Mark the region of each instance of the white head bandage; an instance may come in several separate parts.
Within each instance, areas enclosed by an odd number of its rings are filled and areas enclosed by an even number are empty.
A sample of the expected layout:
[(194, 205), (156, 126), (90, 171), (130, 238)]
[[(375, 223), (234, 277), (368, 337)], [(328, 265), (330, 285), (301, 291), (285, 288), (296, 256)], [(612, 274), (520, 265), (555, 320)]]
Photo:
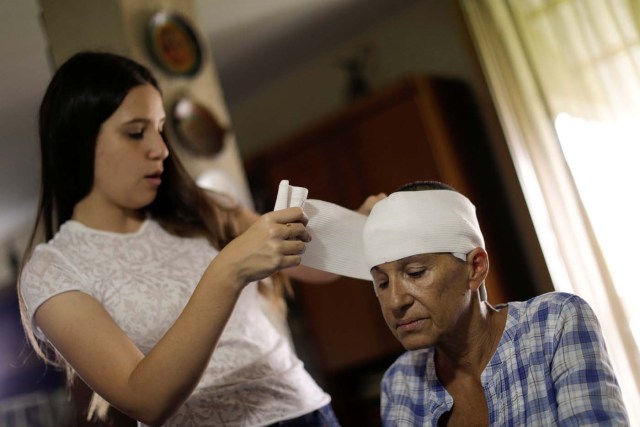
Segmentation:
[[(451, 253), (462, 260), (466, 260), (466, 254), (478, 247), (484, 248), (484, 240), (476, 217), (474, 205), (464, 196), (454, 191), (442, 190), (409, 191), (394, 193), (376, 204), (368, 217), (334, 204), (320, 200), (306, 199), (306, 188), (290, 186), (287, 181), (281, 181), (275, 210), (294, 206), (303, 207), (309, 219), (307, 230), (312, 234), (312, 241), (307, 243), (305, 252), (302, 257), (302, 264), (311, 267), (345, 276), (371, 281), (370, 268), (381, 264), (424, 253)], [(481, 299), (486, 301), (486, 291), (483, 284), (480, 290)]]
[(363, 243), (365, 259), (369, 269), (377, 265), (415, 255), (425, 253), (451, 253), (465, 255), (477, 247), (484, 247), (484, 240), (476, 217), (474, 205), (464, 196), (454, 191), (444, 190), (427, 190), (423, 191), (408, 191), (394, 193), (377, 203), (366, 220), (363, 232)]
[[(365, 222), (363, 233), (363, 248), (366, 264), (369, 269), (381, 264), (424, 253), (450, 253), (464, 261), (467, 253), (478, 247), (485, 247), (484, 240), (476, 216), (475, 207), (466, 197), (454, 191), (446, 190), (399, 191), (376, 203)], [(479, 290), (481, 301), (487, 301), (486, 287), (483, 283)]]

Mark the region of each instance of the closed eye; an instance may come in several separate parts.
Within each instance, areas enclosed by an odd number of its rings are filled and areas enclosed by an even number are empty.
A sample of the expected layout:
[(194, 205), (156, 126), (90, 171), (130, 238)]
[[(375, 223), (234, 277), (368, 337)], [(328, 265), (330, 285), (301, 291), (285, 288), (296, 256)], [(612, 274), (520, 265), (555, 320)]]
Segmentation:
[(377, 289), (382, 290), (386, 289), (388, 286), (388, 282), (386, 281), (382, 281), (380, 282), (376, 282), (375, 284)]
[(128, 136), (133, 139), (135, 140), (139, 140), (143, 139), (144, 135), (144, 130), (139, 131), (141, 132), (132, 132), (128, 133)]
[(423, 276), (427, 270), (425, 269), (421, 269), (419, 270), (415, 270), (409, 271), (406, 273), (409, 277), (414, 278), (419, 278)]

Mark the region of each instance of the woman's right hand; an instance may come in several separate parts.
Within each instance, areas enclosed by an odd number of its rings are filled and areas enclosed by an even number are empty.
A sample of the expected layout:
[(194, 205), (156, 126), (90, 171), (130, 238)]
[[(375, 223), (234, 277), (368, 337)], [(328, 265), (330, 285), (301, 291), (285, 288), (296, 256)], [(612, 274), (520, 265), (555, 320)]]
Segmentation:
[(229, 243), (219, 254), (214, 261), (220, 266), (224, 264), (231, 269), (231, 272), (242, 285), (265, 278), (282, 269), (299, 265), (305, 249), (305, 243), (310, 241), (311, 237), (306, 230), (308, 219), (301, 208), (295, 207), (267, 213), (258, 218), (247, 230)]

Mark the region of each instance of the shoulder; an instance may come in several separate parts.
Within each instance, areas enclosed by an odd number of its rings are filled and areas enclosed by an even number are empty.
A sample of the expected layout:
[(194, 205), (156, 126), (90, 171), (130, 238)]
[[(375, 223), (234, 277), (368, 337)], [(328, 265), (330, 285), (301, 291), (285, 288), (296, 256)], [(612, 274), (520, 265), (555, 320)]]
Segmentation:
[(524, 302), (527, 306), (535, 309), (538, 308), (555, 307), (562, 306), (566, 304), (587, 304), (583, 299), (576, 295), (564, 292), (549, 292), (530, 299)]
[(48, 272), (54, 269), (65, 268), (69, 267), (65, 256), (55, 247), (47, 243), (43, 244), (39, 244), (34, 250), (25, 264), (21, 274), (21, 282), (26, 282), (32, 284), (30, 280), (24, 280), (26, 279), (30, 279), (34, 276), (40, 278), (44, 277)]
[(509, 303), (509, 315), (514, 318), (518, 333), (522, 337), (533, 337), (542, 338), (546, 341), (557, 343), (563, 336), (574, 332), (591, 334), (596, 341), (601, 334), (599, 324), (595, 314), (587, 302), (577, 295), (561, 292), (552, 292), (532, 298), (528, 301)]
[(20, 275), (20, 292), (28, 310), (32, 316), (38, 307), (45, 301), (55, 295), (72, 290), (80, 290), (91, 294), (95, 293), (91, 288), (83, 272), (84, 267), (90, 263), (96, 253), (104, 253), (108, 248), (93, 239), (91, 234), (79, 224), (71, 223), (65, 223), (52, 239), (47, 242), (37, 245), (25, 264)]
[(69, 258), (66, 254), (67, 248), (74, 244), (72, 236), (73, 232), (66, 227), (58, 232), (52, 239), (45, 243), (38, 244), (32, 252), (21, 273), (21, 279), (22, 281), (33, 276), (40, 279), (44, 278), (49, 274), (56, 272), (67, 271), (73, 271), (74, 267)]
[(587, 302), (577, 295), (563, 292), (550, 292), (530, 299), (526, 301), (509, 303), (509, 309), (512, 314), (518, 316), (521, 320), (537, 320), (541, 321), (559, 317), (565, 317), (566, 312), (571, 312), (582, 311), (591, 312), (591, 309)]
[[(19, 284), (20, 293), (28, 316), (32, 322), (36, 311), (45, 301), (56, 295), (69, 291), (76, 290), (88, 292), (85, 280), (65, 254), (52, 244), (42, 244), (37, 246), (21, 272)], [(33, 328), (37, 336), (41, 337), (37, 328)]]

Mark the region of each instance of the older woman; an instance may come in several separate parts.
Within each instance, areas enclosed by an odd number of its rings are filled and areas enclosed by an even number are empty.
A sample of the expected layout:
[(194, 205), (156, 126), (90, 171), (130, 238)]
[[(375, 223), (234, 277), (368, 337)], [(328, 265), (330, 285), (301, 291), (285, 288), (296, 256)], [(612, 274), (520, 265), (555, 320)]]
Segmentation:
[(549, 293), (524, 302), (514, 302), (494, 307), (487, 302), (484, 283), (489, 267), (489, 260), (473, 206), (466, 198), (448, 186), (437, 182), (421, 182), (407, 185), (374, 206), (364, 228), (364, 251), (374, 282), (374, 286), (386, 323), (397, 338), (408, 351), (389, 368), (382, 381), (382, 417), (385, 426), (429, 425), (478, 426), (494, 425), (543, 426), (629, 425), (620, 390), (609, 359), (596, 317), (586, 302), (576, 296), (563, 293)]

